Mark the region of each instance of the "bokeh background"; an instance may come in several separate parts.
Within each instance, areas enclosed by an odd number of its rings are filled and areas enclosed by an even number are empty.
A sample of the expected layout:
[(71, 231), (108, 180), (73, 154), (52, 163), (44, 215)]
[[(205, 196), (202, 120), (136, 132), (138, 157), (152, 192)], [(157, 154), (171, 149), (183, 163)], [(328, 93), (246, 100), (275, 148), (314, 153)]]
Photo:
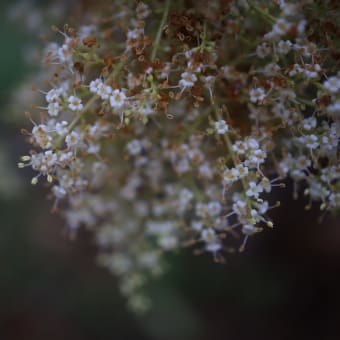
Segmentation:
[[(35, 71), (33, 45), (47, 32), (39, 31), (41, 16), (33, 8), (48, 10), (48, 1), (33, 2), (35, 7), (23, 7), (24, 17), (14, 20), (19, 7), (13, 11), (16, 2), (11, 2), (12, 10), (8, 9), (9, 1), (0, 0), (0, 101), (1, 105), (0, 118), (0, 340), (110, 340), (190, 340), (301, 339), (340, 340), (340, 218), (326, 216), (321, 224), (316, 222), (319, 215), (318, 206), (304, 212), (304, 200), (293, 201), (288, 190), (279, 193), (282, 207), (273, 211), (276, 227), (250, 240), (244, 253), (227, 255), (225, 265), (215, 264), (209, 256), (194, 256), (189, 250), (167, 256), (168, 268), (165, 275), (147, 286), (155, 307), (145, 316), (134, 315), (126, 309), (125, 301), (119, 294), (115, 278), (95, 264), (96, 250), (91, 233), (82, 231), (74, 242), (65, 237), (63, 220), (50, 213), (51, 203), (45, 199), (47, 192), (42, 188), (29, 186), (30, 170), (18, 170), (16, 166), (19, 156), (27, 152), (28, 147), (20, 133), (20, 128), (30, 126), (23, 114), (22, 101), (29, 103), (31, 84), (27, 80)], [(52, 9), (44, 29), (59, 19), (57, 9)], [(19, 91), (23, 92), (18, 100)]]

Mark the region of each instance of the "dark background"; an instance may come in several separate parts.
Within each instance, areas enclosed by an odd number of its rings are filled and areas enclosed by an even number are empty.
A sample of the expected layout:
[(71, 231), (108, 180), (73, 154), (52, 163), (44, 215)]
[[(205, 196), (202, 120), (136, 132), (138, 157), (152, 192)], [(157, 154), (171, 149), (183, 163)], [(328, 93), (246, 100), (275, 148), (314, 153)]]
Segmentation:
[(275, 228), (251, 238), (244, 253), (227, 255), (225, 265), (215, 264), (208, 255), (194, 256), (189, 250), (168, 256), (168, 270), (163, 277), (149, 285), (148, 290), (153, 299), (154, 307), (146, 316), (137, 316), (126, 310), (124, 299), (119, 294), (116, 280), (105, 270), (96, 266), (95, 259), (96, 249), (91, 235), (83, 230), (76, 241), (69, 241), (63, 232), (63, 221), (50, 213), (51, 203), (45, 200), (46, 190), (28, 185), (31, 175), (29, 171), (16, 169), (17, 158), (28, 149), (19, 133), (20, 127), (28, 125), (22, 113), (7, 109), (11, 94), (32, 69), (25, 61), (25, 50), (30, 43), (29, 36), (20, 24), (9, 21), (6, 14), (6, 1), (1, 1), (0, 39), (1, 43), (0, 64), (0, 146), (7, 151), (7, 161), (0, 165), (0, 177), (9, 183), (9, 190), (0, 192), (0, 340), (93, 340), (131, 340), (185, 340), (304, 339), (340, 340), (340, 220), (328, 215), (321, 224), (316, 223), (319, 213), (317, 205), (310, 211), (304, 211), (304, 200), (292, 201), (288, 189), (280, 192), (281, 207), (274, 210), (272, 216), (276, 223)]

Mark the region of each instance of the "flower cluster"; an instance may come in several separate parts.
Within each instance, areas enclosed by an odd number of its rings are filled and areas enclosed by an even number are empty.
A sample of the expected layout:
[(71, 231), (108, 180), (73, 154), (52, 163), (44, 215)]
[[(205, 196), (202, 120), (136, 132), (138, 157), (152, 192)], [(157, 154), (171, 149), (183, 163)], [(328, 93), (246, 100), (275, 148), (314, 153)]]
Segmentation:
[[(191, 8), (175, 6), (169, 0), (164, 4), (157, 2), (139, 3), (132, 9), (122, 1), (93, 9), (91, 25), (59, 31), (62, 42), (49, 44), (45, 51), (44, 63), (49, 66), (50, 87), (39, 90), (46, 103), (38, 107), (41, 114), (40, 122), (32, 118), (32, 131), (25, 131), (32, 146), (30, 154), (22, 157), (19, 167), (30, 167), (37, 172), (32, 181), (33, 185), (43, 180), (50, 183), (55, 210), (61, 211), (72, 235), (82, 226), (94, 230), (99, 248), (99, 262), (121, 278), (121, 290), (129, 299), (130, 306), (141, 311), (149, 305), (141, 289), (147, 278), (161, 273), (163, 252), (189, 246), (210, 253), (216, 261), (222, 261), (225, 253), (237, 247), (243, 250), (249, 237), (274, 224), (269, 215), (269, 210), (280, 205), (272, 201), (270, 193), (277, 186), (279, 191), (285, 187), (284, 180), (289, 177), (305, 188), (304, 192), (311, 201), (320, 202), (321, 210), (334, 211), (340, 208), (340, 174), (339, 151), (340, 123), (340, 73), (336, 68), (336, 18), (325, 10), (332, 2), (248, 1), (199, 1)], [(318, 13), (322, 10), (328, 22), (327, 31), (323, 34), (323, 22)]]

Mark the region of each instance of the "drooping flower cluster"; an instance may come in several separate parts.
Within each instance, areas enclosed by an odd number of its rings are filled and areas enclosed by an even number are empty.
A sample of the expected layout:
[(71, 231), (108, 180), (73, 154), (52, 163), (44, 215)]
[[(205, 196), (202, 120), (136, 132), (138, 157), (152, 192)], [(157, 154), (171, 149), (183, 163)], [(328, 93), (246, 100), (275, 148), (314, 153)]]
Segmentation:
[(148, 304), (140, 290), (146, 279), (162, 272), (161, 257), (164, 252), (187, 246), (211, 253), (218, 262), (225, 252), (233, 249), (233, 236), (243, 236), (238, 246), (242, 250), (250, 236), (275, 225), (267, 213), (280, 202), (272, 202), (270, 194), (274, 187), (284, 188), (283, 180), (288, 177), (303, 185), (310, 200), (320, 202), (321, 210), (338, 210), (340, 206), (340, 174), (339, 151), (340, 123), (340, 74), (336, 67), (336, 27), (331, 13), (326, 34), (312, 34), (322, 26), (314, 27), (319, 10), (331, 2), (243, 1), (199, 1), (191, 8), (176, 6), (167, 0), (164, 6), (160, 2), (139, 3), (132, 9), (122, 1), (100, 7), (91, 15), (92, 25), (61, 31), (62, 43), (49, 43), (43, 62), (49, 65), (50, 87), (40, 91), (46, 103), (40, 106), (42, 121), (36, 122), (32, 117), (33, 129), (26, 133), (34, 149), (23, 158), (18, 167), (31, 166), (37, 173), (32, 182), (46, 181), (50, 184), (56, 210), (61, 210), (72, 235), (83, 226), (94, 230), (100, 251), (99, 262), (121, 278), (121, 289), (134, 309), (144, 309)]

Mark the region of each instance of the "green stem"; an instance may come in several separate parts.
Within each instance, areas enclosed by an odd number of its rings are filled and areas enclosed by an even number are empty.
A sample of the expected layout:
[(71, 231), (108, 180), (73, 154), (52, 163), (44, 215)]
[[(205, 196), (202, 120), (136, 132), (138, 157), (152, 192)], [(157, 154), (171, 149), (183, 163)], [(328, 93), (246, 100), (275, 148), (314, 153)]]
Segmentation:
[[(238, 165), (237, 164), (235, 160), (235, 154), (233, 149), (232, 148), (232, 143), (227, 133), (226, 133), (222, 135), (225, 142), (230, 156), (233, 162), (234, 166)], [(218, 120), (221, 120), (222, 118), (218, 110), (218, 107), (215, 105), (217, 104), (212, 103), (212, 107), (213, 105), (215, 115)], [(248, 189), (247, 183), (246, 182), (244, 178), (241, 178), (240, 180), (244, 191), (247, 191)], [(247, 203), (250, 208), (251, 206), (251, 204), (248, 198), (246, 198)]]
[(170, 0), (167, 0), (165, 6), (165, 7), (161, 21), (158, 29), (154, 44), (153, 43), (153, 48), (150, 59), (151, 59), (152, 62), (156, 58), (157, 50), (158, 50), (161, 37), (163, 29), (165, 25), (166, 20), (168, 16), (170, 5)]
[(248, 0), (248, 4), (252, 10), (263, 17), (268, 23), (272, 25), (273, 24), (276, 22), (276, 18), (268, 13), (269, 12), (265, 11), (259, 7), (254, 4), (253, 1), (249, 0)]

